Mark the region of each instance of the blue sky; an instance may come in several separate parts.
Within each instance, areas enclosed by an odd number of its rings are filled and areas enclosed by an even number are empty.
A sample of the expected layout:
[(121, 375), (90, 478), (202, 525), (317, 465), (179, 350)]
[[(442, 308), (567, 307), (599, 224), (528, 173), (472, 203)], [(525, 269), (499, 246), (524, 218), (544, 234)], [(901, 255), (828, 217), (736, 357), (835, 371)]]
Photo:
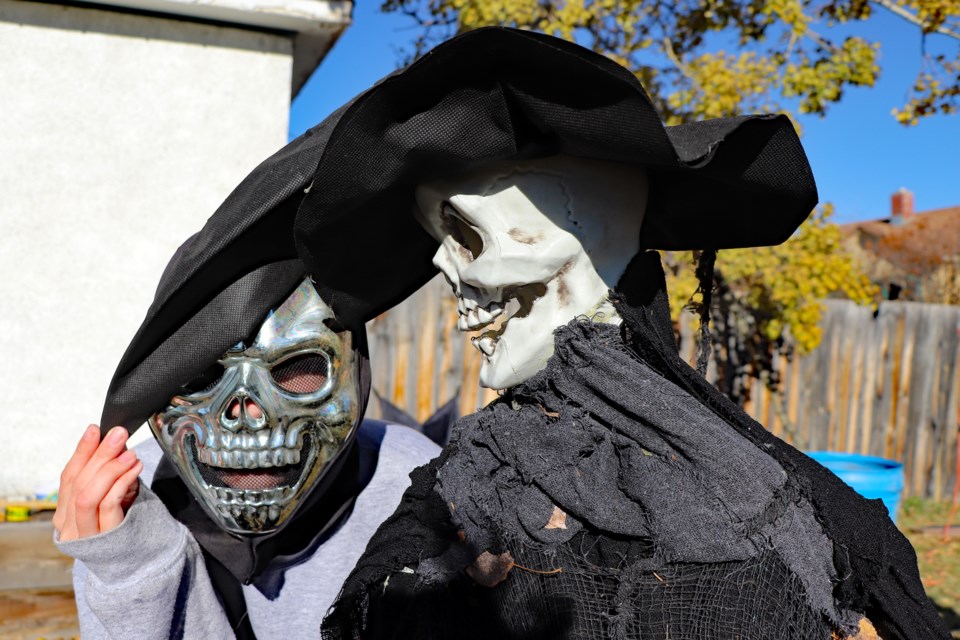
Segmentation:
[[(939, 116), (921, 121), (917, 127), (906, 128), (896, 122), (890, 112), (902, 102), (920, 66), (920, 39), (915, 29), (897, 17), (879, 9), (871, 20), (857, 29), (863, 36), (882, 41), (881, 60), (882, 75), (875, 87), (849, 90), (825, 118), (801, 116), (804, 143), (818, 184), (821, 201), (834, 202), (837, 223), (887, 216), (889, 209), (889, 196), (902, 186), (914, 191), (917, 211), (960, 205), (960, 116)], [(410, 42), (417, 31), (407, 17), (379, 12), (380, 0), (357, 0), (354, 21), (293, 102), (291, 110), (290, 137), (295, 137), (398, 66), (402, 56), (399, 50)]]

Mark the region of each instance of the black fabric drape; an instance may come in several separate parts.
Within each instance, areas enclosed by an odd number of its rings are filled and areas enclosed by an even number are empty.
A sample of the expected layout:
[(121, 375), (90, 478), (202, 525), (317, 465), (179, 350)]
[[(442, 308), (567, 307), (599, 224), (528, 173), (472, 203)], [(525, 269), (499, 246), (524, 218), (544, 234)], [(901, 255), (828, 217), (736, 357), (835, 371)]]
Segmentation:
[(639, 356), (665, 377), (686, 390), (740, 433), (780, 463), (814, 505), (817, 515), (835, 548), (834, 562), (843, 579), (836, 585), (836, 597), (846, 607), (866, 614), (885, 640), (908, 639), (949, 638), (949, 633), (925, 592), (920, 579), (914, 549), (892, 521), (881, 501), (864, 499), (823, 466), (774, 436), (700, 376), (679, 358), (669, 319), (669, 310), (664, 279), (658, 256), (649, 254), (638, 257), (620, 284), (622, 302), (618, 307), (625, 320), (625, 338)]
[(878, 503), (861, 498), (830, 473), (766, 431), (696, 374), (677, 354), (658, 256), (647, 254), (634, 259), (613, 299), (624, 321), (621, 329), (575, 322), (557, 331), (557, 352), (544, 371), (478, 413), (460, 420), (442, 457), (412, 474), (413, 484), (395, 514), (377, 531), (323, 626), (323, 638), (650, 638), (654, 637), (828, 639), (835, 630), (851, 629), (864, 613), (887, 640), (949, 637), (920, 583), (913, 551)]

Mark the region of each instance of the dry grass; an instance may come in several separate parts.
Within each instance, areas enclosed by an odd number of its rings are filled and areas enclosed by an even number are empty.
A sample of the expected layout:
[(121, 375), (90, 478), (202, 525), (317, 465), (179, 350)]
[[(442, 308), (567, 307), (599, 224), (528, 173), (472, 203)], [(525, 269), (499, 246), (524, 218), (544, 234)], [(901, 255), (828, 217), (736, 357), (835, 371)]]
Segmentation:
[(946, 523), (950, 509), (949, 503), (935, 502), (911, 498), (905, 501), (898, 524), (900, 528), (910, 540), (916, 550), (921, 578), (928, 595), (940, 611), (953, 633), (954, 638), (960, 638), (960, 512), (955, 516), (952, 529), (952, 535), (944, 536), (943, 527)]

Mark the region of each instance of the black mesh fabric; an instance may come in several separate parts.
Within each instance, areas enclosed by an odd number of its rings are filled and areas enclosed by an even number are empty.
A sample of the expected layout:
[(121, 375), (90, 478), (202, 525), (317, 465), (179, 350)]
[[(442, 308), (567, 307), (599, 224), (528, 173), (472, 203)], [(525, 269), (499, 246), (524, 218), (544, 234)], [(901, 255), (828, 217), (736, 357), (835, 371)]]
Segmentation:
[(782, 638), (822, 640), (832, 637), (822, 620), (803, 603), (801, 586), (772, 550), (748, 561), (713, 565), (677, 564), (655, 570), (590, 565), (584, 561), (582, 538), (549, 550), (522, 547), (507, 580), (492, 589), (477, 584), (467, 577), (459, 577), (441, 585), (417, 584), (417, 576), (401, 573), (392, 577), (383, 594), (371, 597), (363, 614), (367, 622), (362, 631), (344, 635), (328, 630), (324, 637), (373, 638), (542, 639), (577, 638), (631, 640), (717, 638), (751, 640)]
[(544, 371), (481, 411), (458, 421), (452, 440), (439, 459), (412, 474), (413, 483), (397, 511), (377, 532), (324, 623), (323, 638), (604, 638), (795, 639), (844, 637), (865, 613), (886, 640), (950, 637), (920, 585), (914, 552), (878, 503), (861, 498), (826, 470), (771, 435), (708, 385), (677, 356), (658, 257), (654, 253), (634, 260), (614, 300), (625, 322), (622, 329), (576, 322), (557, 331), (557, 352)]
[(278, 364), (271, 369), (271, 375), (278, 386), (291, 393), (300, 394), (312, 393), (322, 388), (327, 379), (328, 371), (328, 362), (326, 358), (317, 354), (305, 354)]

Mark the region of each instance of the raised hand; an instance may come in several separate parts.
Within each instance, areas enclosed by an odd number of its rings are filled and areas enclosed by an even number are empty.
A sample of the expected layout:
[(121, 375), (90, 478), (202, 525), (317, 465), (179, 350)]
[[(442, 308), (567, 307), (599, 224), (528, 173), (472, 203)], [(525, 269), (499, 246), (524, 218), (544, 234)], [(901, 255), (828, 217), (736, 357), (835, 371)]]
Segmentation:
[(98, 425), (90, 425), (83, 434), (74, 453), (61, 474), (58, 505), (53, 520), (61, 542), (92, 536), (112, 529), (120, 524), (137, 495), (139, 487), (138, 478), (142, 465), (134, 452), (125, 448), (129, 433), (122, 427), (113, 427), (101, 442)]

